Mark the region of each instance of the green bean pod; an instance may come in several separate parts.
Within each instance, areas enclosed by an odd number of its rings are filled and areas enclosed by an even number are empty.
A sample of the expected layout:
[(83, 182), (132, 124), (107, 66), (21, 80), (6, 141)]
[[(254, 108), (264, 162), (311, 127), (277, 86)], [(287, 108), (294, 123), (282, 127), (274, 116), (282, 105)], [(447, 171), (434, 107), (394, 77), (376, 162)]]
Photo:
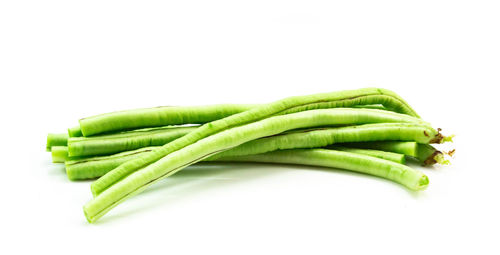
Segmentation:
[(105, 174), (116, 167), (125, 162), (136, 158), (145, 153), (151, 152), (154, 148), (155, 149), (159, 147), (146, 147), (131, 151), (120, 152), (116, 154), (105, 156), (97, 156), (86, 158), (69, 158), (69, 160), (65, 161), (66, 174), (70, 180), (76, 180), (91, 179), (99, 177)]
[(80, 128), (80, 126), (76, 126), (74, 127), (68, 128), (68, 133), (69, 137), (81, 137), (83, 136), (82, 132)]
[(51, 151), (52, 161), (54, 163), (63, 163), (67, 161), (69, 159), (68, 155), (68, 151), (66, 146), (53, 146)]
[(109, 135), (105, 135), (89, 137), (72, 137), (68, 139), (68, 152), (70, 157), (83, 156), (110, 155), (118, 152), (127, 151), (150, 146), (160, 146), (183, 136), (196, 129), (198, 126), (191, 126), (187, 127), (167, 127), (161, 128), (132, 131)]
[(47, 136), (46, 149), (47, 151), (51, 151), (51, 148), (54, 146), (66, 146), (68, 138), (68, 134), (64, 134), (64, 133), (59, 134), (49, 133)]
[(366, 149), (352, 148), (335, 145), (331, 146), (326, 147), (326, 149), (341, 151), (364, 155), (378, 158), (391, 161), (397, 163), (401, 164), (405, 164), (406, 162), (405, 155), (403, 154), (396, 153), (370, 149)]
[(398, 153), (413, 157), (416, 157), (418, 153), (418, 143), (413, 141), (380, 141), (376, 142), (361, 142), (341, 144), (344, 146), (356, 148), (359, 148), (379, 150), (391, 152)]
[[(72, 159), (66, 160), (65, 165), (67, 175), (69, 180), (78, 180), (91, 179), (99, 177), (126, 161), (136, 158), (145, 153), (150, 152), (157, 147), (147, 147), (136, 150), (120, 153), (108, 156), (104, 156), (76, 159)], [(340, 150), (354, 153), (375, 157), (392, 161), (397, 163), (404, 164), (404, 155), (400, 154), (366, 149), (359, 149), (343, 148)], [(221, 161), (231, 161), (230, 158), (235, 158), (234, 161), (243, 162), (237, 155), (233, 157), (213, 159), (208, 158), (203, 161), (210, 161), (214, 162)], [(56, 160), (60, 164), (60, 160)]]
[(304, 148), (316, 148), (323, 147), (334, 144), (339, 144), (357, 142), (361, 141), (365, 142), (370, 141), (389, 141), (393, 140), (402, 141), (414, 141), (422, 143), (428, 143), (440, 134), (437, 131), (425, 124), (401, 123), (377, 123), (371, 124), (333, 128), (318, 128), (299, 131), (294, 131), (284, 134), (266, 137), (260, 139), (247, 142), (236, 147), (213, 156), (212, 158), (259, 154), (277, 150)]
[[(433, 132), (428, 126), (420, 126), (420, 128), (410, 125), (397, 123), (389, 124), (368, 124), (360, 126), (352, 126), (336, 128), (323, 128), (319, 130), (300, 131), (300, 135), (308, 138), (304, 139), (295, 139), (296, 134), (290, 133), (285, 133), (248, 142), (236, 147), (205, 159), (207, 161), (217, 161), (222, 158), (246, 155), (250, 155), (283, 149), (310, 148), (316, 148), (331, 144), (337, 141), (349, 141), (361, 139), (376, 139), (380, 137), (387, 139), (391, 137), (396, 137), (399, 139), (417, 139), (422, 140), (426, 138), (422, 131)], [(66, 161), (66, 172), (70, 180), (85, 179), (100, 177), (121, 164), (127, 161), (138, 157), (144, 153), (149, 152), (159, 147), (149, 147), (108, 156), (93, 157)], [(394, 153), (375, 150), (340, 147), (335, 146), (334, 149), (357, 153), (381, 158), (404, 164), (405, 159), (403, 154)], [(293, 143), (287, 143), (287, 141), (293, 141)]]
[(343, 169), (372, 175), (388, 179), (403, 185), (412, 190), (423, 190), (428, 186), (429, 180), (424, 174), (407, 166), (387, 160), (374, 157), (346, 151), (341, 151), (325, 149), (295, 149), (291, 150), (286, 150), (270, 152), (262, 154), (230, 157), (219, 159), (219, 161), (233, 161), (254, 162), (277, 163), (320, 166)]
[(445, 165), (449, 164), (449, 161), (444, 158), (444, 153), (443, 153), (432, 146), (428, 144), (418, 144), (418, 152), (416, 156), (415, 157), (422, 165), (426, 166), (436, 164), (441, 164)]
[[(249, 110), (253, 110), (242, 116), (233, 118), (246, 121), (242, 124), (277, 114), (284, 114), (314, 109), (344, 107), (355, 107), (361, 105), (382, 105), (386, 108), (391, 109), (397, 112), (407, 114), (418, 117), (416, 113), (403, 99), (393, 92), (388, 90), (376, 88), (366, 88), (364, 89), (326, 93), (304, 96), (299, 96), (287, 98), (270, 104), (258, 105), (233, 105), (229, 104), (223, 105), (193, 106), (173, 106), (139, 109), (115, 112), (103, 114), (81, 119), (80, 124), (81, 131), (84, 136), (89, 136), (104, 133), (114, 132), (149, 127), (154, 127), (171, 125), (194, 124), (202, 124), (217, 120), (239, 113)], [(246, 118), (252, 116), (253, 114), (253, 118)]]
[[(401, 114), (385, 111), (366, 109), (335, 109), (313, 110), (268, 118), (258, 121), (224, 130), (219, 129), (231, 127), (230, 123), (247, 123), (249, 119), (254, 119), (260, 116), (274, 112), (278, 109), (287, 108), (280, 100), (278, 104), (271, 104), (267, 107), (260, 107), (217, 121), (206, 124), (185, 136), (163, 146), (159, 149), (133, 160), (128, 161), (105, 175), (92, 184), (91, 188), (95, 197), (84, 206), (84, 212), (89, 222), (95, 221), (111, 209), (129, 197), (140, 192), (153, 183), (163, 178), (167, 177), (188, 166), (218, 153), (252, 140), (281, 133), (293, 129), (333, 125), (348, 125), (370, 123), (398, 122), (423, 123), (420, 119)], [(214, 129), (222, 131), (210, 136), (200, 136), (200, 132), (204, 127), (209, 131)], [(433, 139), (433, 133), (425, 132), (425, 136), (429, 136), (429, 139)], [(139, 166), (142, 170), (138, 171), (129, 171)], [(193, 138), (199, 138), (190, 143), (185, 142)]]

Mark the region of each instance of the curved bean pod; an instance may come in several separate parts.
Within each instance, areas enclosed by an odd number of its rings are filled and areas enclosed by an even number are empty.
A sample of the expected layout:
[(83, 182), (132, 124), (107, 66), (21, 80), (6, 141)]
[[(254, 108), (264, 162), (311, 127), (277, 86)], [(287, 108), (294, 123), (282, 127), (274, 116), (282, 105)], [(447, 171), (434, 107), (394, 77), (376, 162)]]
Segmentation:
[[(269, 117), (273, 115), (291, 112), (316, 108), (328, 108), (343, 107), (353, 105), (362, 105), (381, 104), (385, 107), (397, 110), (410, 115), (418, 116), (402, 99), (393, 92), (384, 89), (368, 88), (366, 89), (354, 90), (294, 97), (283, 99), (270, 104), (262, 105), (234, 115), (205, 124), (194, 131), (166, 145), (152, 153), (139, 158), (126, 162), (96, 181), (91, 186), (91, 190), (94, 195), (98, 194), (114, 183), (137, 170), (146, 166), (177, 150), (194, 143), (199, 140), (226, 129), (237, 126), (242, 125)], [(100, 123), (106, 127), (106, 122), (96, 120), (90, 127), (96, 126)], [(156, 113), (159, 119), (170, 119), (169, 116)], [(83, 134), (87, 135), (81, 120), (80, 124)], [(115, 121), (121, 123), (120, 118)], [(104, 116), (102, 119), (110, 120)], [(144, 112), (144, 116), (149, 115)]]
[(83, 136), (89, 136), (99, 134), (119, 131), (123, 131), (141, 128), (188, 124), (202, 124), (227, 117), (250, 109), (257, 105), (233, 104), (220, 104), (218, 105), (194, 106), (165, 106), (121, 111), (102, 114), (86, 118), (80, 119), (79, 123)]
[(375, 88), (367, 88), (363, 89), (326, 93), (304, 96), (299, 96), (287, 98), (270, 104), (260, 105), (233, 105), (229, 104), (223, 105), (196, 106), (174, 107), (161, 107), (131, 110), (108, 113), (82, 119), (79, 121), (81, 130), (84, 136), (89, 136), (102, 133), (135, 129), (139, 128), (186, 124), (201, 124), (221, 119), (248, 110), (252, 111), (235, 119), (243, 120), (254, 114), (254, 118), (246, 120), (246, 123), (276, 114), (284, 114), (307, 110), (324, 108), (351, 107), (359, 105), (382, 105), (397, 112), (407, 114), (412, 116), (419, 117), (416, 113), (403, 99), (393, 92), (388, 90)]
[(270, 152), (262, 154), (222, 158), (220, 161), (235, 161), (254, 162), (277, 163), (320, 166), (338, 168), (372, 175), (388, 179), (403, 185), (412, 190), (423, 190), (429, 185), (428, 177), (422, 173), (407, 166), (387, 160), (365, 155), (350, 152), (325, 149), (295, 149), (291, 150), (286, 150)]
[[(320, 126), (389, 122), (402, 122), (421, 123), (421, 120), (406, 115), (385, 111), (366, 109), (332, 109), (314, 110), (273, 117), (228, 129), (207, 137), (199, 137), (196, 143), (192, 143), (186, 146), (184, 139), (195, 137), (200, 129), (206, 128), (211, 129), (220, 125), (228, 127), (232, 120), (241, 123), (240, 118), (247, 119), (253, 116), (260, 116), (275, 109), (281, 108), (281, 103), (276, 106), (272, 104), (270, 108), (264, 107), (256, 111), (252, 109), (241, 114), (237, 114), (224, 119), (206, 124), (185, 136), (163, 146), (159, 149), (133, 160), (128, 161), (105, 175), (93, 183), (91, 187), (94, 195), (98, 195), (84, 206), (84, 212), (89, 222), (95, 221), (111, 209), (129, 197), (140, 192), (153, 183), (161, 179), (169, 176), (186, 167), (212, 155), (252, 140), (281, 133), (287, 130)], [(139, 171), (131, 172), (128, 166), (131, 162), (145, 167)], [(161, 158), (155, 162), (150, 159)], [(180, 149), (175, 147), (181, 145)], [(117, 173), (117, 169), (122, 170)]]

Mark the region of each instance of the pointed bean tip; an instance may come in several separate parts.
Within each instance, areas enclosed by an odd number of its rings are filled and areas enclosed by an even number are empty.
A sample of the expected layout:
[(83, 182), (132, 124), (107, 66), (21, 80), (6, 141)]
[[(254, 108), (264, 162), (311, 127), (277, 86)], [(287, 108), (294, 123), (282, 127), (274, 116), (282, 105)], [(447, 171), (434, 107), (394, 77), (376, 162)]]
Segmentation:
[(427, 176), (426, 175), (422, 175), (422, 176), (419, 180), (418, 185), (416, 189), (416, 190), (420, 191), (421, 190), (425, 190), (427, 187), (429, 183), (429, 180)]

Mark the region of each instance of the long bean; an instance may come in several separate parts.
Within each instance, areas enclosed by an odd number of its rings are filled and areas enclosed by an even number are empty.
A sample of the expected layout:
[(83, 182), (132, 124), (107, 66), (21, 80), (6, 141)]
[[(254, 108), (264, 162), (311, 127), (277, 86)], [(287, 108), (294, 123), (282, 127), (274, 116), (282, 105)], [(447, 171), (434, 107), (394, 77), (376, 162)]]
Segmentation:
[[(420, 124), (427, 124), (421, 120), (407, 115), (386, 111), (370, 109), (360, 109), (338, 108), (336, 109), (327, 109), (311, 110), (304, 114), (297, 116), (303, 116), (302, 118), (308, 120), (310, 123), (304, 123), (304, 127), (313, 127), (329, 125), (346, 125), (370, 123), (405, 122)], [(92, 183), (91, 188), (93, 194), (97, 195), (114, 183), (120, 180), (131, 173), (157, 160), (163, 156), (175, 150), (183, 147), (190, 142), (192, 143), (204, 137), (197, 137), (201, 129), (208, 129), (209, 132), (211, 127), (218, 127), (214, 124), (210, 123), (200, 127), (194, 131), (158, 149), (153, 153), (145, 155), (141, 158), (135, 159), (125, 163)], [(301, 127), (299, 123), (294, 123), (287, 127), (284, 131)], [(287, 120), (286, 115), (280, 115), (285, 117), (277, 118)], [(228, 117), (229, 120), (239, 114)], [(222, 120), (221, 127), (226, 123)], [(212, 123), (219, 123), (218, 120)]]
[(51, 150), (52, 160), (53, 163), (63, 163), (69, 159), (68, 155), (68, 151), (66, 146), (53, 146)]
[[(386, 108), (413, 116), (418, 117), (416, 113), (403, 99), (393, 92), (384, 89), (374, 88), (367, 88), (363, 89), (326, 93), (304, 96), (292, 97), (269, 104), (261, 105), (220, 105), (198, 106), (170, 107), (161, 107), (131, 110), (108, 113), (82, 119), (79, 121), (81, 130), (84, 136), (89, 136), (102, 133), (128, 130), (147, 127), (188, 124), (201, 124), (220, 119), (249, 110), (253, 110), (242, 116), (236, 117), (233, 119), (245, 120), (246, 123), (276, 114), (284, 114), (307, 110), (324, 108), (345, 107), (352, 107), (360, 105), (382, 105)], [(248, 119), (246, 118), (254, 114), (254, 118)]]
[(49, 133), (47, 136), (46, 149), (47, 151), (51, 151), (51, 148), (54, 146), (66, 146), (68, 138), (68, 134), (63, 134), (65, 133), (59, 134)]
[(350, 143), (342, 144), (342, 146), (357, 148), (372, 149), (398, 153), (413, 157), (416, 157), (418, 153), (418, 143), (413, 141), (378, 141), (376, 142), (362, 142)]
[(403, 154), (415, 159), (419, 161), (423, 165), (444, 164), (449, 164), (449, 161), (444, 158), (444, 153), (438, 150), (432, 146), (426, 143), (409, 142), (401, 141), (384, 141), (380, 142), (362, 142), (341, 144), (349, 147), (360, 148), (367, 148), (386, 151), (394, 152)]
[[(207, 161), (217, 161), (225, 156), (230, 157), (260, 153), (282, 149), (309, 148), (317, 148), (336, 141), (348, 141), (356, 139), (375, 139), (383, 133), (383, 138), (390, 136), (406, 139), (426, 139), (422, 132), (429, 128), (422, 125), (422, 129), (408, 128), (408, 125), (396, 124), (392, 125), (384, 124), (368, 124), (358, 127), (325, 128), (321, 129), (321, 133), (316, 135), (309, 135), (307, 139), (294, 139), (292, 134), (286, 133), (265, 138), (261, 138), (241, 145), (205, 159)], [(159, 147), (148, 147), (132, 151), (117, 154), (109, 156), (104, 156), (76, 159), (71, 159), (66, 162), (66, 172), (70, 180), (85, 179), (100, 177), (114, 168), (127, 161), (138, 157), (144, 153), (149, 152)], [(333, 149), (340, 150), (382, 158), (403, 164), (405, 159), (403, 154), (367, 149), (362, 149), (342, 147), (332, 147)], [(300, 135), (306, 135), (310, 132), (316, 132), (316, 130), (310, 130), (308, 131), (302, 131)], [(288, 139), (297, 142), (292, 144), (284, 144)], [(371, 134), (374, 137), (368, 138), (367, 134)], [(374, 127), (378, 127), (377, 131), (373, 132)], [(418, 138), (420, 134), (425, 138)]]
[(381, 177), (401, 184), (412, 190), (421, 190), (426, 188), (429, 182), (427, 176), (420, 172), (404, 165), (387, 160), (351, 152), (323, 149), (295, 149), (293, 150), (286, 150), (270, 152), (262, 154), (242, 156), (230, 157), (219, 159), (221, 161), (237, 161), (252, 162), (281, 163), (330, 167), (354, 171)]
[(392, 140), (403, 141), (416, 141), (422, 143), (428, 143), (432, 141), (440, 135), (437, 131), (426, 125), (422, 124), (398, 123), (377, 123), (375, 124), (369, 124), (354, 126), (350, 126), (335, 128), (320, 128), (298, 131), (293, 131), (284, 134), (266, 137), (260, 139), (247, 142), (236, 147), (213, 156), (213, 158), (235, 156), (257, 154), (278, 150), (304, 148), (317, 148), (340, 143), (349, 143), (361, 141), (388, 141)]
[[(366, 150), (360, 149), (353, 151), (347, 148), (341, 151), (329, 149), (298, 149), (270, 152), (262, 154), (241, 156), (226, 157), (208, 161), (221, 162), (255, 162), (278, 163), (308, 165), (330, 167), (354, 171), (373, 175), (385, 178), (399, 183), (413, 190), (419, 190), (425, 188), (428, 182), (427, 178), (424, 175), (417, 171), (393, 161), (384, 159), (387, 155), (383, 152), (374, 150)], [(73, 169), (71, 170), (67, 169), (68, 177), (73, 180), (81, 179), (94, 178), (99, 174), (93, 171), (96, 168), (85, 168), (81, 167), (77, 170)], [(149, 150), (144, 148), (136, 151), (137, 154), (131, 153), (127, 155), (120, 153), (121, 155), (113, 159), (109, 157), (101, 157), (108, 159), (99, 160), (97, 159), (94, 163), (106, 164), (118, 161), (125, 161), (142, 153), (147, 153)], [(413, 178), (401, 178), (400, 172), (408, 171)], [(79, 163), (69, 163), (77, 167)], [(86, 164), (83, 159), (81, 165)], [(401, 154), (391, 153), (397, 155), (403, 156)], [(367, 152), (372, 155), (363, 154)], [(400, 159), (389, 157), (393, 159), (400, 160)]]
[[(137, 159), (126, 162), (96, 181), (91, 186), (92, 193), (96, 195), (114, 183), (135, 171), (148, 165), (177, 150), (194, 143), (199, 140), (211, 135), (229, 128), (249, 123), (278, 114), (285, 114), (289, 112), (303, 111), (316, 108), (322, 108), (343, 107), (357, 105), (381, 104), (385, 107), (406, 113), (406, 114), (418, 116), (407, 103), (393, 92), (382, 89), (368, 88), (365, 89), (337, 92), (318, 94), (307, 96), (301, 96), (288, 98), (264, 105), (252, 108), (250, 110), (229, 116), (203, 125), (194, 131), (166, 145), (152, 153)], [(135, 115), (119, 114), (115, 115), (111, 114), (112, 117), (108, 118), (104, 115), (95, 119), (91, 118), (80, 121), (81, 128), (84, 135), (88, 135), (111, 130), (117, 125), (106, 125), (109, 121), (118, 123), (119, 128), (123, 128), (128, 119)], [(157, 116), (151, 118), (158, 120), (171, 118), (159, 112), (144, 112), (141, 116)], [(82, 124), (88, 122), (89, 132), (87, 132)], [(195, 115), (200, 115), (197, 111)]]
[(68, 133), (69, 137), (79, 137), (83, 136), (82, 132), (80, 128), (80, 126), (76, 126), (74, 127), (68, 128)]
[(401, 164), (405, 164), (406, 160), (404, 154), (402, 154), (377, 150), (370, 149), (366, 149), (352, 148), (340, 146), (336, 145), (337, 146), (330, 146), (325, 148), (328, 149), (342, 151), (353, 153), (370, 156), (387, 160), (397, 163)]
[(127, 151), (150, 146), (160, 146), (183, 136), (196, 129), (198, 126), (189, 126), (187, 127), (169, 127), (132, 131), (108, 135), (104, 135), (89, 137), (72, 137), (68, 139), (68, 152), (70, 157), (79, 156), (111, 155), (118, 152)]
[(424, 165), (432, 165), (437, 163), (440, 164), (449, 164), (449, 161), (444, 158), (444, 154), (443, 153), (432, 146), (428, 144), (419, 144), (418, 147), (418, 153), (415, 158), (421, 163)]
[(69, 158), (69, 160), (65, 161), (66, 174), (70, 180), (74, 180), (91, 179), (96, 178), (102, 176), (111, 170), (123, 163), (130, 160), (137, 158), (142, 154), (150, 152), (159, 147), (146, 147), (135, 150), (122, 152), (116, 154), (105, 156), (97, 156), (85, 158)]
[[(228, 107), (236, 111), (241, 110), (240, 112), (250, 109), (250, 108), (258, 106), (257, 104), (253, 105), (247, 104), (232, 104), (230, 105), (218, 105), (215, 107)], [(379, 104), (373, 105), (353, 105), (352, 108), (359, 108), (374, 109), (394, 111), (391, 109), (385, 108), (384, 106)], [(83, 136), (80, 126), (76, 126), (74, 127), (68, 128), (68, 133), (69, 137), (79, 137)], [(181, 118), (183, 120), (177, 121), (177, 125), (188, 124), (192, 124), (194, 123), (189, 123), (189, 119)], [(176, 110), (177, 109), (181, 109), (178, 114), (186, 113), (185, 108), (187, 107), (177, 106)], [(133, 118), (134, 112), (138, 110), (129, 110), (125, 112), (130, 112), (132, 116), (129, 116), (129, 118)], [(142, 125), (139, 127), (143, 128), (154, 127), (150, 126)], [(188, 115), (199, 114), (203, 113), (194, 113), (190, 111)], [(207, 122), (199, 121), (197, 124), (204, 124)], [(192, 106), (188, 106), (187, 108), (192, 108)], [(145, 110), (140, 108), (139, 111)], [(153, 126), (157, 127), (160, 125), (155, 125)], [(127, 131), (131, 128), (126, 128)], [(206, 112), (206, 109), (202, 110)], [(214, 119), (209, 121), (216, 120)], [(173, 106), (168, 106), (171, 107)], [(205, 107), (207, 106), (202, 106)], [(223, 116), (226, 117), (228, 116)]]
[[(216, 121), (204, 125), (183, 137), (163, 146), (159, 149), (133, 160), (128, 161), (99, 179), (92, 186), (93, 194), (98, 195), (84, 206), (84, 212), (89, 222), (93, 222), (127, 198), (142, 191), (149, 185), (209, 156), (242, 144), (262, 137), (274, 135), (292, 129), (343, 124), (354, 124), (388, 122), (409, 122), (420, 123), (417, 119), (404, 115), (385, 111), (362, 109), (340, 109), (314, 110), (273, 117), (221, 131), (221, 129), (234, 126), (230, 123), (247, 123), (249, 119), (254, 120), (260, 116), (275, 112), (301, 100), (295, 99), (287, 104), (287, 100), (264, 107), (260, 107)], [(220, 132), (204, 138), (198, 136), (197, 142), (187, 145), (185, 141), (197, 136), (204, 127), (210, 131), (220, 125)], [(438, 132), (423, 132), (431, 140), (438, 139)], [(139, 171), (133, 172), (129, 170), (137, 165), (146, 166)], [(125, 165), (119, 172), (117, 180), (116, 170)], [(403, 172), (398, 178), (406, 178)], [(162, 158), (155, 162), (156, 157)], [(132, 168), (128, 165), (132, 161)], [(129, 172), (128, 176), (122, 172)], [(116, 178), (103, 178), (107, 176)]]

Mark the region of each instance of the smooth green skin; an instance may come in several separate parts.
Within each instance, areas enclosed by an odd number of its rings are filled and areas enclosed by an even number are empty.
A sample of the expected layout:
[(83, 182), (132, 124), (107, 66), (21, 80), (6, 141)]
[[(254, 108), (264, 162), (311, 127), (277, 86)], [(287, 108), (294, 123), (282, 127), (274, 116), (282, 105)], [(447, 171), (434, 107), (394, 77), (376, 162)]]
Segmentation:
[(213, 156), (213, 158), (265, 153), (271, 151), (288, 149), (307, 148), (316, 148), (328, 146), (334, 144), (340, 144), (364, 141), (377, 142), (394, 140), (401, 141), (414, 141), (422, 143), (428, 143), (439, 134), (437, 131), (425, 124), (403, 123), (379, 123), (375, 124), (370, 124), (332, 128), (317, 128), (308, 130), (294, 131), (280, 135), (267, 137), (245, 143), (227, 151), (225, 151)]
[(68, 134), (60, 133), (62, 134), (49, 133), (47, 136), (46, 150), (51, 152), (51, 148), (54, 146), (66, 146), (68, 138)]
[(69, 159), (68, 154), (67, 147), (65, 146), (53, 146), (51, 151), (52, 161), (54, 163), (63, 163), (67, 161)]
[(80, 126), (74, 126), (76, 127), (68, 128), (68, 133), (69, 137), (81, 137), (83, 136), (82, 132), (80, 128)]
[[(196, 142), (199, 140), (229, 128), (239, 126), (276, 115), (303, 111), (321, 108), (350, 107), (348, 106), (380, 104), (389, 109), (411, 115), (418, 116), (405, 101), (393, 92), (387, 90), (374, 88), (363, 89), (319, 94), (312, 95), (292, 97), (277, 101), (272, 103), (254, 107), (247, 111), (235, 114), (228, 117), (204, 124), (194, 131), (166, 145), (152, 153), (139, 158), (126, 162), (99, 179), (91, 185), (91, 190), (94, 195), (98, 194), (126, 176), (162, 158), (171, 153)], [(113, 130), (107, 123), (112, 122), (112, 127), (118, 126), (123, 129), (127, 121), (132, 122), (137, 115), (142, 116), (147, 119), (164, 119), (167, 121), (172, 117), (161, 112), (151, 112), (147, 109), (139, 112), (142, 114), (126, 114), (128, 111), (113, 114), (108, 118), (109, 115), (100, 115), (100, 117), (86, 119), (79, 122), (84, 135)], [(92, 123), (87, 126), (81, 124), (87, 122)], [(194, 115), (198, 115), (201, 113), (197, 110)], [(139, 119), (138, 123), (144, 122), (143, 119)], [(194, 119), (183, 116), (187, 119)], [(96, 127), (97, 131), (91, 128)], [(88, 127), (90, 131), (86, 130)]]
[(189, 133), (195, 130), (198, 126), (191, 126), (187, 127), (168, 127), (125, 132), (116, 134), (90, 137), (71, 137), (68, 141), (68, 152), (70, 157), (76, 157), (74, 156), (84, 157), (102, 155), (110, 155), (119, 152), (127, 151), (150, 146), (160, 146), (172, 141)]
[(344, 146), (356, 148), (371, 149), (392, 152), (402, 154), (413, 157), (416, 157), (418, 153), (418, 143), (410, 141), (382, 141), (378, 142), (361, 142), (341, 144)]
[(317, 94), (305, 96), (290, 97), (273, 103), (261, 105), (233, 105), (229, 104), (223, 105), (195, 106), (181, 106), (161, 107), (131, 110), (108, 113), (82, 119), (79, 121), (81, 130), (84, 136), (89, 136), (98, 134), (128, 130), (147, 127), (154, 127), (171, 125), (192, 124), (202, 124), (217, 120), (246, 111), (251, 110), (247, 113), (229, 120), (238, 120), (244, 122), (230, 122), (229, 125), (238, 125), (250, 122), (277, 114), (284, 114), (313, 109), (343, 107), (355, 107), (361, 105), (382, 105), (386, 108), (401, 113), (408, 114), (412, 116), (419, 117), (416, 113), (403, 99), (393, 92), (388, 90), (375, 88), (367, 88), (363, 89)]
[(422, 173), (407, 166), (387, 160), (374, 157), (346, 151), (341, 151), (325, 149), (294, 149), (292, 150), (286, 150), (270, 152), (263, 154), (231, 157), (220, 159), (220, 161), (238, 161), (251, 162), (280, 163), (306, 165), (320, 166), (344, 169), (385, 178), (403, 185), (412, 190), (416, 191), (425, 189), (428, 185), (428, 177)]
[(353, 148), (338, 146), (334, 145), (336, 146), (330, 146), (325, 149), (331, 149), (335, 150), (349, 152), (364, 155), (370, 156), (387, 160), (397, 163), (401, 164), (405, 164), (406, 162), (405, 155), (403, 154), (396, 153), (370, 149), (365, 149)]
[[(84, 212), (89, 222), (93, 222), (102, 216), (108, 211), (129, 197), (140, 192), (153, 183), (203, 159), (246, 142), (260, 138), (278, 134), (293, 129), (305, 128), (334, 125), (349, 125), (369, 123), (408, 122), (415, 124), (422, 123), (422, 120), (406, 115), (385, 111), (366, 109), (337, 109), (313, 110), (272, 117), (225, 130), (197, 141), (174, 151), (169, 151), (180, 143), (185, 144), (184, 139), (191, 136), (204, 127), (215, 128), (220, 123), (227, 125), (228, 119), (239, 118), (243, 117), (248, 118), (248, 113), (259, 114), (265, 110), (256, 111), (250, 110), (241, 114), (236, 114), (225, 119), (213, 122), (202, 126), (189, 134), (163, 146), (159, 149), (135, 159), (128, 161), (106, 174), (91, 185), (92, 190), (96, 197), (84, 206)], [(122, 168), (130, 163), (134, 164), (138, 161), (142, 165), (146, 162), (154, 162), (135, 172), (131, 172), (128, 167)], [(149, 159), (158, 157), (162, 158), (156, 162)], [(116, 171), (117, 169), (126, 171)]]

